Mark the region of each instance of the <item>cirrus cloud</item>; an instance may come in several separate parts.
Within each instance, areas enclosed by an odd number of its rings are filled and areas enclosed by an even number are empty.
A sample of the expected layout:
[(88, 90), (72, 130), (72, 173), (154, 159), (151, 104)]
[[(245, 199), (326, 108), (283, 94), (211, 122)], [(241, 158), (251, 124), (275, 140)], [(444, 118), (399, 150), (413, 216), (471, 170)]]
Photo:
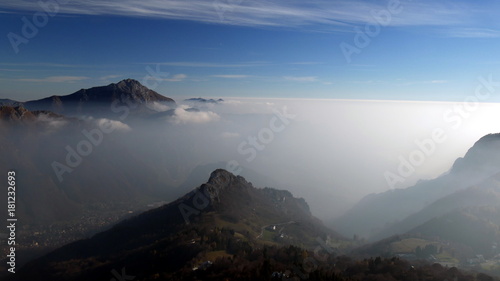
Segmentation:
[(211, 77), (219, 78), (234, 79), (238, 79), (250, 77), (249, 75), (233, 75), (229, 74), (227, 75), (211, 75)]
[(288, 81), (301, 82), (317, 82), (318, 80), (318, 78), (314, 76), (302, 76), (298, 77), (294, 76), (284, 76), (283, 78)]
[(67, 83), (79, 81), (89, 79), (89, 77), (81, 76), (49, 76), (51, 77), (39, 78), (23, 78), (17, 79), (17, 81), (26, 82), (40, 82), (59, 83)]
[[(180, 0), (145, 0), (140, 2), (131, 0), (107, 0), (95, 1), (73, 0), (59, 6), (59, 13), (89, 15), (107, 15), (137, 17), (146, 17), (193, 21), (228, 25), (294, 28), (339, 32), (352, 31), (352, 26), (375, 21), (371, 12), (387, 9), (388, 4), (384, 1), (350, 0), (328, 1), (321, 0), (303, 1), (241, 1), (237, 3), (233, 3), (223, 0), (207, 1), (203, 0), (192, 0), (188, 1)], [(444, 26), (448, 27), (467, 26), (476, 27), (481, 18), (487, 16), (493, 17), (498, 15), (498, 4), (488, 0), (487, 4), (480, 1), (436, 1), (424, 0), (422, 1), (405, 1), (399, 4), (404, 8), (404, 14), (393, 14), (391, 22), (391, 26)], [(3, 0), (0, 4), (0, 8), (11, 10), (22, 10), (37, 11), (41, 8), (31, 1)]]

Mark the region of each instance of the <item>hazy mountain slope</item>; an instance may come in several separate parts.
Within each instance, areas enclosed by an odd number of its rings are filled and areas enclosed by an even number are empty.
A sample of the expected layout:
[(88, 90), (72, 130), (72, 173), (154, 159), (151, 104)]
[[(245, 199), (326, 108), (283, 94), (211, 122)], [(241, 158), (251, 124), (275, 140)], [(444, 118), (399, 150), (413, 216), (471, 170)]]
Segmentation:
[[(127, 152), (128, 148), (113, 140), (121, 138), (121, 133), (106, 135), (106, 141), (92, 147), (89, 155), (83, 155), (78, 152), (78, 144), (88, 140), (81, 131), (94, 131), (98, 126), (94, 123), (69, 118), (49, 112), (41, 111), (30, 111), (22, 107), (0, 107), (0, 128), (2, 132), (0, 140), (0, 150), (3, 156), (1, 166), (3, 170), (13, 169), (18, 171), (20, 183), (25, 183), (23, 190), (25, 194), (19, 197), (19, 210), (27, 210), (23, 219), (26, 223), (42, 223), (57, 220), (57, 218), (71, 216), (72, 212), (65, 208), (59, 209), (52, 215), (48, 215), (47, 211), (58, 206), (103, 202), (113, 198), (115, 202), (128, 201), (133, 197), (140, 202), (146, 196), (159, 195), (159, 183), (154, 181), (156, 177), (149, 164)], [(58, 203), (57, 197), (68, 204), (52, 204), (41, 199), (49, 196), (50, 193)], [(55, 161), (69, 170), (60, 173), (61, 181), (53, 167)], [(100, 174), (103, 170), (107, 172), (99, 177), (89, 176)], [(137, 171), (136, 175), (126, 172), (132, 170)], [(75, 164), (70, 166), (68, 159)]]
[(367, 237), (373, 236), (392, 224), (396, 223), (417, 212), (437, 200), (455, 192), (480, 183), (500, 171), (500, 134), (493, 134), (484, 137), (477, 141), (464, 157), (456, 160), (450, 172), (433, 180), (419, 182), (414, 186), (404, 189), (391, 190), (383, 193), (368, 195), (344, 215), (332, 223), (335, 228), (341, 230), (344, 235), (351, 235), (356, 234)]
[[(151, 208), (150, 204), (160, 201), (169, 201), (175, 199), (169, 196), (171, 186), (159, 177), (166, 168), (142, 155), (132, 143), (125, 142), (128, 132), (125, 125), (118, 123), (109, 123), (118, 126), (113, 133), (102, 133), (102, 140), (91, 142), (84, 132), (98, 132), (100, 119), (80, 120), (45, 111), (30, 111), (22, 107), (0, 107), (0, 169), (4, 171), (16, 171), (17, 194), (16, 211), (23, 224), (17, 230), (18, 250), (20, 254), (17, 260), (19, 266), (34, 256), (33, 254), (85, 237), (115, 223), (132, 212)], [(7, 200), (0, 202), (0, 208), (7, 209)], [(163, 153), (162, 157), (169, 157)]]
[[(312, 217), (304, 200), (295, 198), (287, 191), (255, 188), (243, 178), (235, 176), (224, 170), (216, 170), (211, 175), (207, 183), (173, 202), (157, 209), (152, 210), (118, 224), (110, 230), (96, 235), (90, 239), (79, 241), (59, 249), (44, 257), (30, 263), (14, 276), (14, 280), (96, 280), (107, 279), (112, 270), (127, 267), (127, 272), (134, 272), (141, 281), (160, 272), (172, 273), (188, 265), (201, 253), (222, 250), (228, 254), (263, 244), (276, 245), (298, 244), (308, 247), (317, 247), (316, 237), (326, 240), (330, 238), (343, 239), (339, 235), (323, 226), (320, 221)], [(270, 236), (266, 227), (276, 225), (281, 229), (275, 231), (275, 238)], [(219, 243), (208, 243), (212, 233), (219, 233)], [(224, 245), (220, 250), (217, 244)]]
[(500, 241), (500, 226), (498, 217), (500, 216), (500, 204), (495, 207), (488, 207), (484, 206), (478, 207), (472, 207), (456, 210), (439, 217), (436, 217), (417, 227), (409, 231), (409, 233), (453, 243), (457, 247), (463, 249), (464, 253), (470, 258), (480, 254), (486, 258), (490, 258), (499, 253), (497, 246)]
[[(18, 193), (17, 209), (19, 216), (23, 217), (25, 224), (45, 221), (55, 221), (72, 217), (79, 209), (74, 202), (70, 202), (65, 194), (58, 188), (56, 183), (40, 169), (35, 155), (43, 154), (44, 150), (46, 137), (54, 125), (63, 126), (76, 121), (48, 112), (37, 111), (32, 112), (22, 107), (1, 106), (0, 111), (0, 152), (2, 156), (0, 160), (0, 166), (4, 171), (13, 170), (18, 174), (17, 181), (18, 185), (24, 187)], [(0, 206), (6, 209), (7, 202), (1, 201)], [(39, 142), (33, 142), (36, 138)]]
[(460, 211), (469, 207), (484, 206), (500, 206), (500, 174), (497, 174), (484, 181), (480, 184), (454, 193), (442, 198), (427, 206), (419, 212), (413, 214), (401, 221), (383, 230), (374, 237), (375, 239), (379, 238), (380, 239), (395, 234), (400, 234), (405, 233), (418, 226), (434, 218), (440, 217), (454, 211)]
[(21, 102), (15, 101), (16, 100), (6, 99), (0, 99), (0, 106), (17, 106), (21, 105)]

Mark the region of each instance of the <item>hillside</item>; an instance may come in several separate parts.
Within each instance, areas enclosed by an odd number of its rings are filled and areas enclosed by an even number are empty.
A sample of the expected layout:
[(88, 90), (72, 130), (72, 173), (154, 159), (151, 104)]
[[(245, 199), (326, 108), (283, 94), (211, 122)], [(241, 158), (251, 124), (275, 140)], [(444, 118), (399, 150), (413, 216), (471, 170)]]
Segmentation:
[[(24, 227), (17, 229), (18, 249), (21, 253), (18, 260), (20, 265), (39, 253), (87, 236), (112, 224), (136, 211), (150, 209), (148, 205), (160, 201), (168, 201), (176, 198), (169, 197), (169, 186), (158, 178), (163, 168), (145, 160), (142, 155), (130, 148), (125, 142), (123, 137), (126, 131), (117, 126), (113, 133), (105, 134), (101, 131), (102, 137), (101, 141), (90, 147), (90, 153), (81, 154), (81, 144), (93, 144), (88, 139), (89, 132), (94, 132), (92, 138), (97, 139), (102, 124), (114, 124), (106, 119), (96, 119), (84, 120), (68, 117), (47, 111), (31, 111), (22, 106), (12, 107), (4, 106), (0, 108), (0, 168), (5, 171), (14, 170), (18, 175), (17, 184), (23, 188), (18, 191), (16, 211)], [(0, 208), (7, 209), (7, 201), (1, 200)], [(5, 219), (6, 213), (0, 216)]]
[(175, 101), (156, 92), (144, 86), (134, 79), (126, 79), (117, 83), (86, 89), (82, 89), (72, 94), (61, 96), (52, 96), (37, 100), (33, 100), (25, 102), (20, 102), (9, 100), (0, 100), (0, 105), (21, 105), (30, 111), (43, 110), (48, 111), (69, 116), (75, 116), (90, 115), (96, 117), (108, 117), (117, 119), (131, 113), (138, 115), (143, 115), (156, 113), (158, 107), (162, 107), (162, 110), (175, 107)]
[[(476, 142), (463, 158), (457, 159), (449, 172), (433, 180), (421, 181), (410, 188), (392, 190), (382, 193), (368, 195), (345, 214), (331, 223), (336, 229), (340, 229), (344, 235), (349, 236), (356, 234), (374, 240), (403, 232), (417, 226), (413, 225), (400, 229), (390, 227), (421, 211), (428, 206), (438, 200), (456, 192), (481, 183), (500, 171), (500, 133), (485, 136)], [(422, 223), (426, 220), (418, 222)]]
[(335, 241), (346, 241), (340, 235), (324, 226), (321, 222), (312, 216), (305, 201), (294, 197), (287, 191), (267, 188), (261, 189), (254, 187), (243, 178), (235, 176), (224, 170), (216, 170), (211, 175), (207, 183), (171, 203), (129, 219), (115, 226), (111, 230), (98, 234), (91, 238), (70, 244), (28, 264), (12, 280), (96, 280), (105, 279), (113, 268), (121, 268), (126, 265), (129, 272), (137, 272), (139, 280), (150, 278), (153, 273), (164, 272), (168, 275), (210, 257), (230, 256), (264, 246), (274, 246), (295, 245), (313, 249), (318, 246), (317, 238), (333, 245)]
[(50, 280), (54, 281), (73, 280), (184, 280), (358, 280), (496, 280), (484, 274), (464, 272), (454, 267), (450, 268), (417, 261), (409, 262), (399, 258), (369, 258), (357, 260), (342, 255), (342, 245), (346, 240), (311, 216), (307, 203), (303, 199), (295, 198), (287, 191), (268, 188), (255, 188), (243, 178), (220, 169), (213, 172), (207, 182), (174, 202), (126, 220), (107, 231), (98, 234), (89, 239), (74, 242), (28, 264), (14, 275), (8, 276), (4, 280)]
[(432, 219), (440, 217), (456, 211), (460, 211), (476, 207), (495, 207), (500, 205), (500, 174), (497, 174), (487, 179), (480, 184), (456, 192), (442, 198), (425, 207), (420, 211), (413, 214), (401, 221), (385, 229), (376, 236), (381, 239), (395, 233), (405, 233), (418, 226)]

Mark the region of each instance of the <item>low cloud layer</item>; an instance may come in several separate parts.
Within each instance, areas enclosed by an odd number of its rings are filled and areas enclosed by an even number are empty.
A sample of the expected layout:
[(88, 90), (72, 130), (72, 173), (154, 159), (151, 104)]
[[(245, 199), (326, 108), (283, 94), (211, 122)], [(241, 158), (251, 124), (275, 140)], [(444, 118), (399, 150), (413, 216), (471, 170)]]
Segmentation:
[[(478, 139), (487, 134), (500, 132), (500, 125), (490, 120), (500, 119), (500, 106), (496, 104), (479, 103), (471, 109), (471, 103), (461, 109), (467, 112), (467, 119), (456, 110), (461, 104), (441, 102), (360, 101), (338, 100), (269, 99), (251, 99), (239, 98), (205, 106), (203, 102), (189, 105), (179, 105), (176, 109), (158, 108), (163, 113), (151, 118), (129, 116), (126, 120), (86, 117), (83, 126), (79, 120), (73, 123), (43, 115), (38, 119), (48, 126), (47, 132), (58, 132), (65, 137), (61, 140), (49, 138), (57, 134), (47, 134), (47, 143), (60, 144), (50, 150), (62, 153), (53, 160), (64, 163), (66, 145), (78, 150), (78, 145), (88, 138), (83, 129), (93, 132), (91, 127), (112, 129), (110, 133), (103, 134), (102, 143), (92, 149), (92, 156), (87, 157), (86, 163), (93, 167), (100, 163), (90, 163), (96, 152), (106, 156), (106, 161), (110, 161), (123, 152), (161, 171), (158, 176), (165, 186), (171, 188), (180, 186), (191, 176), (191, 172), (205, 166), (228, 169), (243, 174), (247, 171), (262, 175), (260, 184), (290, 190), (295, 196), (304, 197), (308, 202), (314, 214), (323, 219), (329, 219), (340, 215), (367, 194), (411, 186), (419, 180), (434, 178), (448, 171), (458, 157), (462, 156)], [(397, 175), (401, 161), (415, 161), (408, 158), (418, 154), (425, 157), (403, 181), (390, 186), (384, 176), (388, 171)], [(429, 145), (436, 128), (441, 129), (440, 141)], [(71, 182), (71, 177), (85, 168), (75, 167), (76, 172), (64, 174), (65, 181)], [(107, 167), (94, 167), (105, 175)], [(126, 173), (134, 173), (138, 167), (132, 166)], [(426, 144), (425, 151), (421, 153), (422, 143)], [(253, 182), (260, 182), (256, 179), (249, 178)]]
[(195, 123), (199, 124), (218, 121), (221, 117), (219, 115), (211, 111), (203, 111), (195, 110), (191, 109), (186, 106), (180, 106), (174, 110), (174, 115), (168, 120), (171, 122), (176, 124), (180, 124)]
[(47, 133), (52, 133), (57, 131), (65, 126), (69, 123), (67, 120), (60, 118), (55, 118), (50, 116), (46, 114), (40, 114), (37, 119), (40, 123), (41, 122), (47, 126)]

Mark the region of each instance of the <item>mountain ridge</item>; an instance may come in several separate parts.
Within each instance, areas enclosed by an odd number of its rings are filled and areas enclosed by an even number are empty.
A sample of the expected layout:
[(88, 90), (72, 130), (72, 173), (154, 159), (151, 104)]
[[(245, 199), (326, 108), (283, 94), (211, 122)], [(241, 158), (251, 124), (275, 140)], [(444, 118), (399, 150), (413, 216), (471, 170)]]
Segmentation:
[[(477, 141), (467, 152), (464, 156), (455, 161), (450, 171), (432, 180), (421, 181), (414, 185), (405, 189), (397, 189), (366, 196), (342, 216), (329, 224), (342, 231), (344, 235), (359, 235), (365, 237), (373, 237), (380, 238), (377, 233), (419, 211), (434, 202), (457, 191), (462, 190), (480, 183), (500, 171), (500, 134), (488, 134)], [(397, 233), (385, 233), (391, 235)]]
[[(207, 182), (171, 203), (143, 213), (119, 223), (109, 230), (95, 235), (91, 238), (71, 243), (41, 258), (29, 263), (18, 272), (13, 280), (86, 280), (106, 276), (114, 268), (121, 268), (125, 261), (131, 261), (126, 267), (132, 272), (139, 272), (139, 268), (155, 257), (152, 253), (161, 248), (167, 247), (166, 257), (173, 258), (181, 248), (183, 252), (169, 268), (174, 271), (179, 270), (202, 253), (219, 249), (216, 244), (206, 245), (203, 241), (215, 231), (225, 233), (235, 249), (244, 249), (261, 245), (287, 245), (297, 243), (313, 248), (317, 246), (316, 237), (326, 240), (333, 238), (344, 239), (333, 231), (329, 230), (312, 217), (304, 200), (294, 198), (289, 191), (255, 188), (241, 176), (236, 176), (222, 169), (218, 169), (213, 172)], [(152, 270), (143, 268), (140, 278), (146, 278)], [(192, 210), (188, 219), (182, 212), (183, 208)], [(281, 224), (279, 232), (268, 226)], [(83, 274), (70, 273), (76, 270), (83, 270)], [(56, 266), (63, 263), (64, 267)], [(274, 238), (268, 237), (274, 233)], [(232, 254), (232, 250), (225, 250)], [(192, 243), (187, 241), (200, 241)], [(102, 261), (95, 263), (96, 259)]]
[(139, 81), (130, 78), (103, 86), (99, 86), (86, 89), (81, 89), (71, 94), (59, 96), (55, 95), (36, 100), (31, 100), (24, 102), (20, 102), (7, 99), (0, 100), (0, 105), (20, 105), (31, 111), (43, 110), (65, 115), (69, 116), (80, 115), (109, 116), (117, 115), (117, 113), (128, 112), (139, 114), (153, 113), (157, 112), (154, 107), (157, 103), (169, 107), (175, 107), (176, 103), (173, 99), (162, 95), (142, 85)]

